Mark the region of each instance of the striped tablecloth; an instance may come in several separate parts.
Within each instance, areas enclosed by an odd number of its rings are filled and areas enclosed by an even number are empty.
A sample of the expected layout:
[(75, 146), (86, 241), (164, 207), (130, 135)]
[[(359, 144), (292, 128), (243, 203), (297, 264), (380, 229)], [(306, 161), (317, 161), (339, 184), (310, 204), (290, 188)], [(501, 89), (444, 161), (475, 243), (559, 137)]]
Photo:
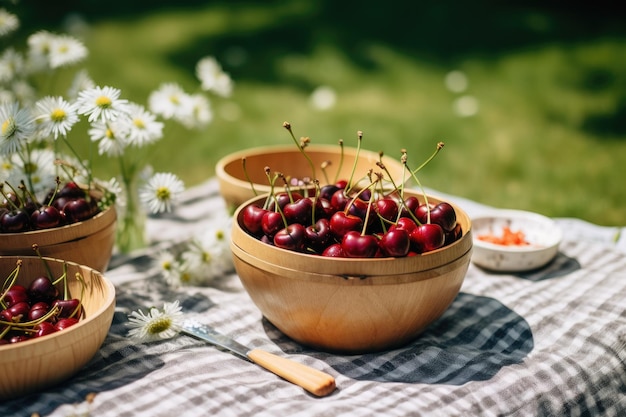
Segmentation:
[[(459, 295), (448, 311), (417, 340), (402, 348), (381, 353), (346, 356), (315, 351), (292, 342), (265, 320), (251, 301), (234, 273), (225, 274), (208, 287), (186, 287), (174, 290), (166, 285), (151, 256), (159, 247), (184, 238), (200, 227), (214, 227), (223, 220), (225, 210), (214, 179), (187, 192), (183, 205), (172, 216), (148, 222), (154, 246), (129, 258), (115, 257), (107, 274), (117, 286), (117, 307), (110, 333), (94, 359), (75, 377), (53, 389), (0, 404), (0, 416), (29, 416), (33, 413), (55, 416), (87, 415), (94, 416), (337, 416), (625, 416), (626, 412), (626, 244), (620, 229), (599, 227), (573, 219), (558, 219), (566, 235), (556, 262), (544, 270), (524, 275), (489, 274), (472, 265)], [(127, 315), (131, 310), (181, 299), (184, 310), (245, 344), (283, 355), (327, 372), (336, 378), (338, 389), (330, 396), (318, 398), (253, 364), (187, 336), (149, 344), (136, 344), (127, 337)], [(491, 208), (450, 196), (472, 216)], [(85, 401), (88, 393), (97, 393), (92, 402)]]

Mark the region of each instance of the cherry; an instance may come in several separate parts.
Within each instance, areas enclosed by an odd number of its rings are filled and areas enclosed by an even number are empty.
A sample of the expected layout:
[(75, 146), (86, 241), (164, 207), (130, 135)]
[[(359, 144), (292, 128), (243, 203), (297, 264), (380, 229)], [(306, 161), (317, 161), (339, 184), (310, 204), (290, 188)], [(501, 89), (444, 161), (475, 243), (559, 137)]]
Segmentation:
[(329, 223), (331, 232), (337, 240), (341, 240), (345, 234), (349, 231), (361, 230), (363, 226), (363, 222), (360, 217), (351, 214), (347, 214), (343, 211), (338, 211), (332, 215)]
[(325, 218), (329, 219), (335, 211), (332, 205), (328, 199), (318, 197), (315, 206), (315, 213), (316, 219)]
[(347, 257), (356, 258), (373, 258), (377, 253), (379, 248), (377, 239), (374, 235), (368, 234), (362, 234), (357, 231), (349, 231), (344, 236), (341, 243), (341, 247)]
[(84, 198), (77, 198), (67, 202), (63, 207), (63, 211), (66, 217), (66, 219), (69, 223), (73, 223), (85, 220), (94, 216), (95, 210), (94, 206)]
[(23, 210), (15, 210), (11, 211), (5, 212), (0, 220), (0, 228), (5, 232), (10, 233), (14, 233), (26, 231), (30, 229), (30, 225), (29, 216), (27, 212)]
[(414, 230), (417, 228), (417, 223), (412, 219), (408, 217), (400, 217), (397, 222), (393, 227), (402, 229), (406, 230), (409, 234)]
[(3, 300), (5, 304), (9, 307), (20, 302), (27, 302), (29, 298), (26, 288), (20, 285), (16, 284), (6, 290)]
[(445, 238), (443, 230), (439, 225), (431, 223), (426, 223), (417, 226), (415, 230), (411, 232), (409, 236), (411, 241), (411, 249), (419, 253), (422, 253), (437, 249), (443, 246), (445, 242)]
[(342, 258), (347, 256), (345, 254), (340, 243), (334, 243), (330, 245), (322, 252), (322, 256), (329, 257), (340, 257)]
[(329, 245), (333, 238), (330, 228), (330, 223), (328, 219), (322, 218), (317, 221), (314, 225), (310, 225), (305, 228), (305, 236), (308, 246), (317, 252), (323, 252), (325, 248)]
[(35, 210), (31, 215), (31, 223), (35, 229), (47, 229), (57, 227), (61, 222), (62, 217), (58, 209), (53, 206), (42, 206)]
[(344, 189), (341, 188), (335, 192), (332, 196), (330, 200), (331, 205), (336, 211), (340, 211), (344, 210), (348, 203), (350, 202), (351, 198), (347, 196)]
[(49, 278), (45, 276), (41, 276), (34, 279), (30, 284), (27, 291), (30, 298), (36, 301), (49, 301), (57, 297), (59, 293), (57, 288), (53, 284)]
[(271, 201), (268, 208), (270, 210), (276, 210), (276, 203), (278, 203), (278, 207), (282, 210), (287, 204), (291, 203), (293, 198), (298, 199), (302, 197), (299, 193), (292, 193), (290, 198), (290, 194), (285, 192), (275, 194), (275, 197)]
[(305, 246), (305, 227), (298, 223), (293, 223), (282, 229), (275, 234), (273, 240), (275, 246), (285, 249), (297, 251), (302, 251)]
[(291, 203), (286, 204), (283, 210), (286, 219), (289, 224), (298, 223), (303, 225), (308, 224), (311, 222), (313, 206), (313, 201), (309, 198), (301, 198)]
[(42, 301), (38, 302), (37, 302), (31, 306), (29, 311), (28, 314), (28, 319), (32, 321), (32, 320), (36, 320), (44, 316), (48, 313), (50, 308), (48, 304)]
[(243, 225), (246, 230), (253, 235), (258, 235), (262, 234), (262, 219), (267, 210), (256, 205), (248, 205), (243, 209), (242, 219)]
[(343, 179), (336, 181), (335, 184), (337, 187), (341, 189), (345, 189), (347, 187), (348, 183), (348, 181), (344, 179)]
[(5, 320), (6, 321), (21, 322), (23, 318), (27, 317), (30, 310), (30, 306), (28, 302), (22, 301), (11, 306), (4, 310), (0, 313)]
[(62, 318), (57, 321), (54, 325), (54, 328), (58, 331), (63, 330), (74, 325), (78, 323), (78, 319), (71, 317), (73, 318)]
[(12, 336), (9, 340), (9, 343), (16, 343), (30, 340), (30, 337), (23, 334), (19, 335)]
[[(69, 299), (65, 300), (57, 299), (52, 304), (52, 308), (56, 307), (60, 309), (59, 310), (58, 317), (65, 318), (72, 316), (75, 317), (80, 317), (80, 310), (76, 310), (80, 307), (80, 300), (76, 299)], [(72, 315), (77, 312), (74, 316)]]
[(35, 332), (32, 337), (39, 337), (54, 333), (58, 330), (57, 329), (54, 324), (53, 324), (49, 322), (44, 322), (37, 324), (34, 328)]
[(376, 200), (374, 207), (379, 216), (386, 220), (390, 222), (395, 222), (397, 218), (399, 209), (396, 201), (390, 197), (385, 197), (380, 199)]
[(321, 187), (320, 190), (319, 198), (322, 198), (327, 200), (330, 201), (334, 193), (340, 189), (341, 188), (334, 184), (328, 184)]
[(462, 237), (462, 229), (461, 224), (457, 223), (454, 229), (450, 231), (445, 233), (445, 245), (448, 245), (454, 242)]
[(445, 202), (440, 202), (431, 209), (430, 214), (430, 219), (432, 223), (439, 224), (445, 232), (449, 232), (453, 230), (457, 224), (456, 214), (454, 209), (449, 203)]
[(379, 242), (380, 249), (384, 255), (392, 257), (403, 257), (407, 255), (410, 249), (411, 243), (408, 231), (400, 228), (393, 228), (383, 234)]
[(263, 216), (261, 222), (263, 233), (268, 236), (272, 237), (280, 230), (285, 227), (285, 224), (282, 216), (279, 212), (271, 211), (266, 211)]
[(66, 197), (71, 199), (80, 198), (84, 198), (86, 195), (85, 191), (75, 182), (72, 181), (65, 184), (57, 193), (57, 197)]

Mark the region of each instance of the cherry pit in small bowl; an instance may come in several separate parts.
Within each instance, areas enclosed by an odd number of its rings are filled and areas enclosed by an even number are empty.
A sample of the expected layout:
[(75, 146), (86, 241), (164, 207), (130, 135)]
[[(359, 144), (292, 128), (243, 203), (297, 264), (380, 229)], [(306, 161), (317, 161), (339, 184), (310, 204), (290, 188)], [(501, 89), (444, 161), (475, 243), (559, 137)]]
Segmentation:
[(558, 226), (552, 219), (537, 213), (527, 211), (503, 209), (472, 218), (473, 237), (474, 251), (472, 255), (472, 262), (476, 265), (485, 269), (498, 272), (522, 272), (538, 269), (547, 265), (556, 257), (562, 237), (562, 232)]

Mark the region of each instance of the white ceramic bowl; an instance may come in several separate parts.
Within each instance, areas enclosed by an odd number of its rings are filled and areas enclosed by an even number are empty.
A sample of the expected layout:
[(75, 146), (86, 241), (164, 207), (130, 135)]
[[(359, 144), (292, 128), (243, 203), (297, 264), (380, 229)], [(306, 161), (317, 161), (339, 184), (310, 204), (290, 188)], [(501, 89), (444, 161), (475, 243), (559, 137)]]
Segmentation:
[[(498, 210), (491, 213), (472, 218), (474, 251), (472, 255), (472, 262), (476, 265), (486, 269), (502, 272), (517, 272), (533, 270), (544, 266), (554, 259), (557, 254), (562, 237), (562, 232), (554, 221), (547, 217), (536, 213), (519, 210)], [(498, 236), (502, 236), (504, 227), (509, 227), (512, 232), (522, 231), (528, 245), (505, 245), (488, 242), (479, 238), (487, 234)]]

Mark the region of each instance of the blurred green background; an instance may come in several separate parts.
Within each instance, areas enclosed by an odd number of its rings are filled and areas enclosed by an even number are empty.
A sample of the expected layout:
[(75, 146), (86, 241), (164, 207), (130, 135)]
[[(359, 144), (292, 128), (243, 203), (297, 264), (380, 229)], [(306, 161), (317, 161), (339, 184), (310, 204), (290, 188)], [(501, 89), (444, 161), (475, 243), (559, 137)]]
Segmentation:
[[(397, 157), (404, 147), (415, 165), (430, 155), (438, 141), (446, 142), (443, 150), (420, 174), (423, 185), (499, 207), (526, 209), (557, 217), (576, 217), (604, 225), (626, 225), (626, 74), (626, 15), (609, 2), (599, 1), (583, 6), (546, 1), (462, 1), (412, 2), (393, 0), (369, 3), (326, 0), (244, 1), (64, 1), (32, 0), (2, 5), (20, 17), (22, 38), (39, 29), (70, 33), (82, 38), (91, 53), (85, 66), (97, 84), (119, 87), (126, 98), (145, 104), (148, 94), (166, 80), (178, 82), (188, 91), (199, 90), (194, 70), (197, 61), (208, 54), (216, 57), (235, 82), (234, 94), (228, 99), (211, 97), (215, 119), (207, 129), (191, 132), (173, 127), (150, 155), (156, 170), (174, 171), (190, 186), (212, 177), (216, 160), (230, 152), (257, 145), (291, 143), (282, 121), (291, 121), (296, 136), (309, 136), (314, 143), (336, 143), (341, 138), (349, 145), (356, 145), (356, 130), (364, 131), (363, 147)], [(325, 110), (311, 105), (312, 93), (322, 86), (337, 94), (334, 106)]]

